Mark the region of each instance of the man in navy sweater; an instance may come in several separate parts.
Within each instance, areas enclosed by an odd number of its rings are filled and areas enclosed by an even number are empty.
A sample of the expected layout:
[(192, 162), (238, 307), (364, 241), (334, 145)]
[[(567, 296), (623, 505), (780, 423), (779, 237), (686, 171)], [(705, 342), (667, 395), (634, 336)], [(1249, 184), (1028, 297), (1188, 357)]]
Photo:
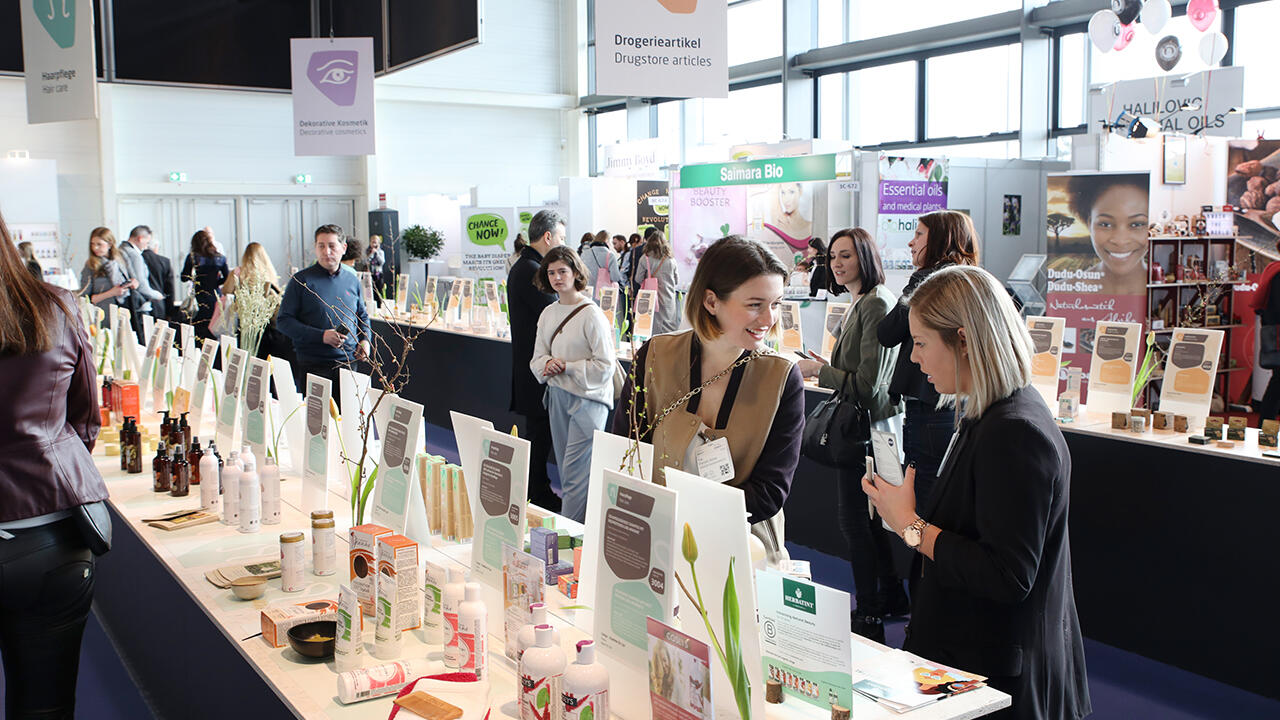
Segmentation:
[(310, 373), (331, 380), (335, 402), (339, 401), (338, 369), (342, 366), (356, 371), (356, 363), (370, 358), (370, 323), (357, 274), (340, 263), (347, 246), (346, 238), (341, 228), (335, 225), (323, 225), (316, 230), (314, 248), (316, 263), (296, 273), (289, 282), (280, 306), (277, 328), (293, 341), (298, 360), (293, 368), (298, 391), (304, 394), (306, 375)]

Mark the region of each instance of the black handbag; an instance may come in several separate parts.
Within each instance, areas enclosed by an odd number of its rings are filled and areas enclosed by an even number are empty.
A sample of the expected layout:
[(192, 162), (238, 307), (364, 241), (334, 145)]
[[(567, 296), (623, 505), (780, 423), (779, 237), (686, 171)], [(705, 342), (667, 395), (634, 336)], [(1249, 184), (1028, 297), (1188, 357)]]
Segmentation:
[(87, 546), (95, 556), (103, 555), (111, 549), (112, 539), (112, 522), (104, 501), (98, 501), (91, 503), (83, 504), (73, 509), (73, 516)]
[(863, 467), (865, 461), (866, 445), (870, 440), (871, 421), (869, 411), (864, 408), (853, 398), (837, 392), (819, 404), (807, 418), (802, 440), (801, 452), (805, 457), (824, 465), (837, 468)]
[(1273, 369), (1280, 369), (1280, 324), (1274, 325), (1262, 325), (1259, 334), (1259, 365), (1264, 368)]

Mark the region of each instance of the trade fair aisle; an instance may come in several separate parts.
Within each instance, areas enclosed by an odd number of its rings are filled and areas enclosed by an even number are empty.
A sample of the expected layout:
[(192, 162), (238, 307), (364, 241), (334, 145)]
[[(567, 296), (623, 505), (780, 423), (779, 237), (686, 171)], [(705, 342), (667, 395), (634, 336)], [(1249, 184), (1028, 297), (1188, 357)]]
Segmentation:
[[(150, 619), (148, 637), (117, 644), (144, 692), (163, 716), (174, 712), (186, 717), (217, 717), (228, 704), (255, 717), (383, 718), (393, 709), (390, 696), (344, 706), (337, 700), (333, 661), (316, 661), (302, 657), (289, 648), (271, 648), (261, 636), (260, 612), (265, 608), (319, 599), (336, 600), (339, 584), (348, 578), (345, 535), (350, 523), (349, 503), (333, 493), (329, 498), (338, 529), (338, 572), (325, 578), (312, 574), (309, 549), (302, 591), (284, 594), (278, 579), (268, 581), (265, 596), (246, 602), (211, 584), (204, 575), (215, 569), (279, 556), (279, 534), (309, 528), (309, 520), (299, 508), (300, 480), (288, 477), (283, 484), (282, 522), (263, 526), (259, 533), (243, 534), (218, 522), (166, 532), (146, 525), (141, 519), (199, 506), (198, 487), (183, 499), (152, 491), (151, 474), (131, 475), (120, 472), (118, 456), (104, 456), (100, 446), (96, 459), (110, 490), (117, 539), (115, 550), (105, 556), (100, 570), (97, 603), (102, 620), (115, 639), (130, 631), (129, 617), (138, 612)], [(503, 656), (502, 600), (498, 590), (489, 588), (484, 599), (489, 610), (490, 682), (488, 697), (493, 717), (517, 717), (515, 665)], [(1009, 705), (1009, 696), (990, 688), (982, 688), (912, 712), (914, 718), (943, 720), (978, 717)], [(589, 621), (584, 612), (564, 608), (571, 602), (553, 590), (546, 595), (566, 654), (588, 635), (577, 627)], [(424, 642), (421, 630), (406, 632), (401, 659), (425, 658), (431, 673), (446, 671), (438, 644)], [(432, 548), (422, 548), (425, 559), (445, 567), (469, 567), (470, 543), (442, 544), (435, 537)], [(790, 699), (785, 705), (769, 705), (767, 718), (825, 718), (827, 713)], [(895, 713), (855, 694), (853, 718), (893, 718)], [(865, 659), (890, 649), (853, 635), (854, 660)], [(366, 668), (381, 663), (373, 654), (373, 622), (365, 622)], [(624, 683), (647, 683), (643, 676), (613, 679), (615, 692)], [(171, 580), (181, 591), (166, 597), (162, 586)], [(634, 710), (613, 716), (635, 718)], [(217, 652), (229, 659), (215, 662)]]

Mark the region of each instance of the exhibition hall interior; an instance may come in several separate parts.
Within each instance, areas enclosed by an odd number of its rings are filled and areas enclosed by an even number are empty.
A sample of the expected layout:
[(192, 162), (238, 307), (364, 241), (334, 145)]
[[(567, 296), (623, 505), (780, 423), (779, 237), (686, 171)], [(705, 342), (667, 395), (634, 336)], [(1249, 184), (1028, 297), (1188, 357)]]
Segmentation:
[(488, 720), (1210, 719), (1280, 717), (1279, 625), (1268, 621), (1280, 591), (1267, 508), (1280, 506), (1280, 88), (1273, 55), (1280, 0), (16, 0), (0, 4), (0, 719), (258, 718)]

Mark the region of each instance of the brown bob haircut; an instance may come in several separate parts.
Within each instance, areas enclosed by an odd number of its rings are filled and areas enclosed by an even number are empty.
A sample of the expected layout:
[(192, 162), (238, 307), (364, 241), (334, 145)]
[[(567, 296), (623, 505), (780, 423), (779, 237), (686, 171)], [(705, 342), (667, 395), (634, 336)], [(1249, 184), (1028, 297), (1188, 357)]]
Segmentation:
[(585, 290), (587, 286), (587, 269), (577, 253), (572, 249), (566, 246), (558, 246), (548, 251), (534, 277), (535, 288), (544, 293), (554, 293), (547, 275), (548, 267), (554, 262), (561, 262), (568, 266), (574, 274), (574, 288), (580, 292)]
[(923, 268), (934, 268), (945, 263), (961, 265), (977, 265), (979, 260), (978, 235), (970, 215), (953, 210), (941, 210), (920, 216), (917, 220), (929, 230)]
[(857, 257), (861, 279), (860, 294), (866, 294), (886, 280), (880, 255), (874, 240), (868, 231), (860, 227), (853, 227), (837, 231), (831, 238), (827, 245), (828, 251), (827, 263), (828, 271), (827, 277), (828, 291), (835, 296), (846, 292), (846, 288), (836, 282), (830, 268), (837, 240), (847, 238), (851, 240), (855, 256)]
[(704, 300), (709, 289), (721, 300), (727, 299), (742, 284), (758, 276), (772, 274), (780, 276), (785, 283), (788, 273), (785, 267), (772, 252), (759, 242), (731, 235), (718, 240), (709, 247), (700, 259), (686, 297), (685, 314), (698, 338), (704, 342), (709, 342), (719, 337), (722, 331), (715, 317), (706, 310)]

